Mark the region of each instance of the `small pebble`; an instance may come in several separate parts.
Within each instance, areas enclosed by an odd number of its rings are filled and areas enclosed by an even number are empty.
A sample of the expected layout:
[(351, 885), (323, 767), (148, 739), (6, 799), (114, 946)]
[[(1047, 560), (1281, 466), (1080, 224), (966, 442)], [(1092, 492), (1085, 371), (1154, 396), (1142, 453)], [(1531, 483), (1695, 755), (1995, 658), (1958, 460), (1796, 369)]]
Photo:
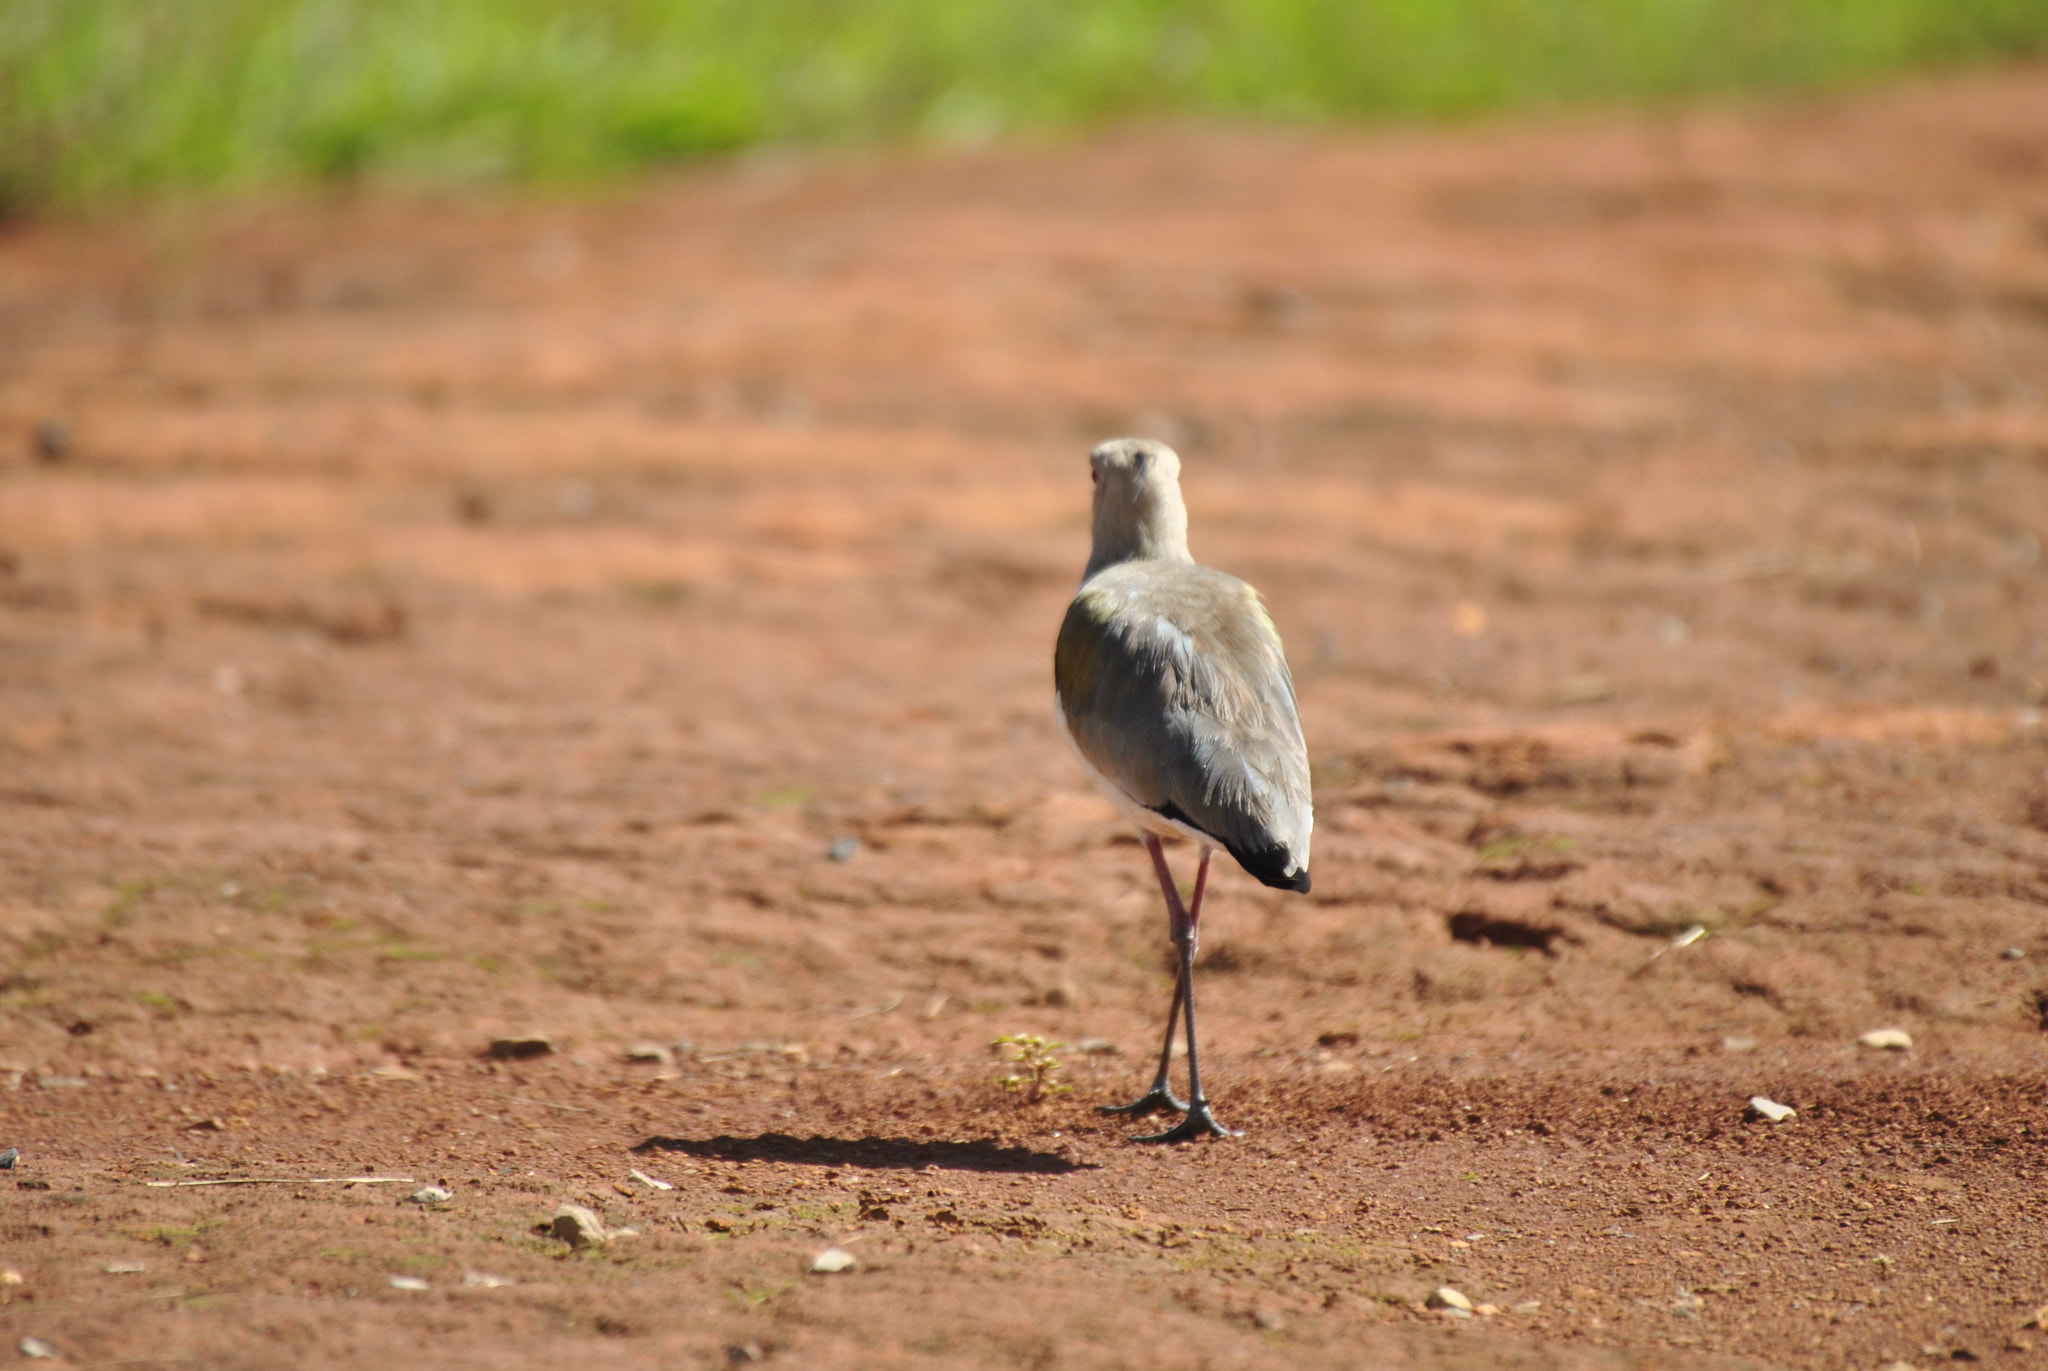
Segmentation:
[(0, 1169), (13, 1169), (18, 1161), (20, 1154), (17, 1148), (10, 1147), (0, 1152)]
[(1750, 1038), (1729, 1036), (1721, 1039), (1721, 1047), (1723, 1051), (1733, 1054), (1745, 1053), (1755, 1050), (1757, 1044), (1755, 1040)]
[(466, 1288), (481, 1288), (488, 1289), (508, 1287), (514, 1284), (513, 1279), (471, 1271), (465, 1274), (462, 1284)]
[(12, 1267), (0, 1268), (0, 1285), (20, 1285), (24, 1283), (24, 1278), (18, 1269)]
[(552, 1220), (549, 1231), (553, 1237), (576, 1249), (594, 1245), (599, 1246), (606, 1244), (610, 1236), (599, 1217), (590, 1209), (580, 1206), (566, 1204), (558, 1208)]
[(497, 1038), (489, 1043), (487, 1053), (491, 1058), (499, 1060), (525, 1060), (551, 1054), (555, 1049), (552, 1041), (544, 1037)]
[(631, 1169), (628, 1177), (651, 1188), (666, 1191), (674, 1188), (671, 1183), (654, 1178), (637, 1169)]
[(17, 1346), (23, 1356), (34, 1359), (54, 1359), (59, 1355), (54, 1347), (44, 1340), (31, 1336), (23, 1336)]
[(1761, 1096), (1751, 1097), (1748, 1108), (1756, 1116), (1775, 1124), (1797, 1119), (1797, 1110)]
[(1458, 1289), (1448, 1286), (1439, 1286), (1431, 1293), (1426, 1302), (1427, 1308), (1454, 1311), (1469, 1316), (1474, 1308), (1472, 1301)]
[(858, 1262), (854, 1255), (834, 1246), (814, 1256), (809, 1268), (813, 1273), (826, 1274), (842, 1273), (857, 1268)]
[(437, 1205), (446, 1203), (454, 1198), (451, 1191), (439, 1186), (427, 1186), (413, 1193), (409, 1198), (410, 1202), (423, 1205)]
[(672, 1063), (673, 1057), (670, 1049), (656, 1043), (643, 1041), (635, 1043), (625, 1049), (624, 1057), (627, 1062), (638, 1064), (651, 1064), (665, 1066)]
[(1873, 1030), (1863, 1033), (1858, 1040), (1861, 1046), (1873, 1049), (1906, 1050), (1912, 1047), (1913, 1041), (1910, 1035), (1903, 1030), (1891, 1028)]
[(861, 846), (859, 839), (850, 836), (840, 838), (831, 843), (827, 852), (828, 858), (834, 862), (843, 863), (851, 862), (860, 852)]
[(1285, 1319), (1276, 1312), (1268, 1310), (1261, 1310), (1254, 1314), (1253, 1321), (1260, 1329), (1268, 1331), (1279, 1331), (1285, 1327)]
[(1084, 1055), (1120, 1055), (1120, 1049), (1113, 1041), (1100, 1037), (1086, 1037), (1078, 1040), (1075, 1045), (1075, 1049)]
[(103, 1265), (102, 1269), (104, 1273), (115, 1275), (145, 1273), (148, 1269), (147, 1264), (140, 1262), (114, 1262)]
[(2002, 955), (2004, 959), (2013, 961), (2024, 960), (2027, 955), (2024, 948), (2013, 946), (2005, 949)]
[(734, 1365), (761, 1361), (766, 1353), (759, 1343), (750, 1341), (745, 1343), (728, 1345), (726, 1349), (727, 1362)]
[(430, 1288), (428, 1281), (420, 1277), (403, 1275), (394, 1275), (389, 1278), (389, 1284), (391, 1288), (410, 1291), (424, 1291)]

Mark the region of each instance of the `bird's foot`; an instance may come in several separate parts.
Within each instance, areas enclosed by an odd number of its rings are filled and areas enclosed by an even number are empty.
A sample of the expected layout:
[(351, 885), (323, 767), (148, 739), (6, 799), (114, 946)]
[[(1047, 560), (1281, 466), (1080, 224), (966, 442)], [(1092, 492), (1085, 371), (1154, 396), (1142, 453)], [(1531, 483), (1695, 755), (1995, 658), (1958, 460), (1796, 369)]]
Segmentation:
[(1238, 1137), (1240, 1133), (1224, 1127), (1214, 1116), (1206, 1101), (1197, 1100), (1188, 1105), (1186, 1117), (1174, 1127), (1158, 1134), (1134, 1136), (1131, 1141), (1143, 1143), (1180, 1143), (1203, 1137)]
[(1189, 1107), (1187, 1103), (1175, 1097), (1164, 1081), (1157, 1082), (1144, 1096), (1127, 1104), (1098, 1106), (1098, 1114), (1140, 1117), (1163, 1112), (1184, 1113)]

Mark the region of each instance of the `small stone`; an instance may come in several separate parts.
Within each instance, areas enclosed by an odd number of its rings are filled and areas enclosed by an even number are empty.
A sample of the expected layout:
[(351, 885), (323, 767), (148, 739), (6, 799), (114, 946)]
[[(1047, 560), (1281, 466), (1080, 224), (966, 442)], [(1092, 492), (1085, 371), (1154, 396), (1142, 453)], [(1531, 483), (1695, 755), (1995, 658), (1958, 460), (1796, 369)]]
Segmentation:
[(1499, 1306), (1489, 1303), (1482, 1303), (1475, 1306), (1474, 1312), (1483, 1317), (1490, 1317), (1498, 1315), (1502, 1312)]
[(18, 1148), (10, 1147), (0, 1152), (0, 1169), (14, 1169), (17, 1163), (20, 1155)]
[(728, 1345), (726, 1349), (726, 1357), (729, 1364), (736, 1365), (762, 1361), (766, 1353), (758, 1342), (749, 1341), (745, 1343)]
[(1266, 1331), (1279, 1331), (1285, 1327), (1285, 1319), (1276, 1312), (1268, 1310), (1260, 1310), (1253, 1315), (1253, 1322), (1259, 1328)]
[(430, 1288), (428, 1281), (420, 1277), (403, 1275), (394, 1275), (389, 1278), (389, 1286), (394, 1289), (412, 1291), (424, 1291)]
[(1044, 991), (1043, 1003), (1049, 1007), (1068, 1009), (1077, 1008), (1081, 1002), (1080, 991), (1073, 980), (1064, 980)]
[(24, 1283), (24, 1278), (17, 1268), (0, 1268), (0, 1285), (20, 1285)]
[(491, 1289), (507, 1287), (514, 1284), (513, 1279), (469, 1270), (464, 1276), (462, 1284), (465, 1288), (480, 1289)]
[(443, 1205), (453, 1199), (453, 1192), (440, 1186), (427, 1186), (409, 1195), (409, 1202), (422, 1205)]
[(138, 1274), (146, 1272), (148, 1268), (146, 1263), (129, 1261), (107, 1263), (102, 1268), (104, 1273), (113, 1275)]
[(2028, 1318), (2020, 1325), (2022, 1329), (2031, 1329), (2048, 1331), (2048, 1304), (2043, 1304), (2032, 1311)]
[(486, 1055), (497, 1060), (527, 1060), (551, 1054), (556, 1050), (552, 1041), (544, 1037), (508, 1037), (491, 1040)]
[(821, 1274), (834, 1274), (854, 1270), (859, 1263), (854, 1255), (834, 1246), (817, 1254), (813, 1259), (809, 1268), (811, 1272)]
[(632, 1044), (625, 1049), (624, 1058), (629, 1063), (666, 1066), (672, 1063), (673, 1057), (669, 1048), (657, 1043), (643, 1041)]
[(629, 1173), (629, 1178), (654, 1189), (666, 1191), (674, 1188), (671, 1183), (654, 1178), (637, 1169), (631, 1169)]
[(1872, 1049), (1909, 1050), (1913, 1044), (1912, 1036), (1903, 1030), (1892, 1028), (1870, 1030), (1860, 1035), (1858, 1041), (1861, 1046)]
[(849, 863), (861, 852), (861, 844), (858, 838), (849, 836), (840, 838), (831, 843), (827, 851), (828, 858), (833, 862), (842, 863)]
[(1426, 1302), (1428, 1308), (1440, 1310), (1454, 1310), (1469, 1316), (1474, 1310), (1473, 1302), (1464, 1294), (1452, 1286), (1439, 1286), (1431, 1293)]
[(25, 1336), (20, 1339), (18, 1346), (22, 1355), (32, 1359), (54, 1359), (58, 1357), (57, 1351), (53, 1345), (41, 1339), (31, 1336)]
[(1795, 1120), (1798, 1112), (1793, 1108), (1760, 1096), (1750, 1098), (1748, 1108), (1752, 1115), (1775, 1124)]
[(1720, 1046), (1723, 1051), (1733, 1054), (1739, 1054), (1754, 1051), (1757, 1045), (1754, 1039), (1744, 1037), (1730, 1036), (1722, 1038)]
[(1105, 1056), (1120, 1055), (1120, 1049), (1113, 1041), (1100, 1037), (1086, 1037), (1078, 1040), (1075, 1044), (1075, 1050), (1084, 1055), (1101, 1055)]
[(2025, 960), (2027, 954), (2023, 948), (2016, 946), (2012, 946), (2005, 949), (2002, 954), (2003, 959), (2013, 961)]
[(585, 1207), (565, 1204), (558, 1208), (552, 1220), (549, 1231), (553, 1237), (568, 1244), (573, 1249), (605, 1245), (609, 1240), (610, 1235), (596, 1213)]

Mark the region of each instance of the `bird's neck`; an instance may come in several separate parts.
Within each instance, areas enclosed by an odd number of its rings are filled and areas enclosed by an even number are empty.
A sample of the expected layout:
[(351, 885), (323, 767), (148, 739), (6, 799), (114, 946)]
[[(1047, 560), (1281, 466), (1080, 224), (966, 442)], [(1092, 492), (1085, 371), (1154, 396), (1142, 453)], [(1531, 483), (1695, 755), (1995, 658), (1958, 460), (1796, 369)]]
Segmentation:
[(1108, 567), (1131, 561), (1193, 562), (1187, 543), (1187, 513), (1177, 491), (1152, 491), (1137, 504), (1114, 507), (1099, 502), (1094, 512), (1093, 549), (1083, 577), (1084, 581)]

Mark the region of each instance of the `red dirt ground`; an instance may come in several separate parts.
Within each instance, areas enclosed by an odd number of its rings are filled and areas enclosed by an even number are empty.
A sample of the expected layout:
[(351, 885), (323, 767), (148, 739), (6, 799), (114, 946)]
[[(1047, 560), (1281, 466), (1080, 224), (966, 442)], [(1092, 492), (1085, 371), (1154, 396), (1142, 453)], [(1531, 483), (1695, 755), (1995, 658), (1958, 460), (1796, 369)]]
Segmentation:
[[(764, 157), (595, 203), (377, 198), (157, 210), (126, 224), (10, 229), (0, 254), (0, 1139), (24, 1154), (5, 1182), (0, 1334), (43, 1339), (72, 1365), (421, 1366), (1599, 1367), (2047, 1362), (2048, 1120), (2048, 590), (2048, 71), (1789, 107), (1364, 136), (1151, 129), (1068, 146), (835, 163)], [(1197, 555), (1261, 585), (1292, 648), (1318, 780), (1314, 896), (1281, 896), (1228, 871), (1213, 892), (1200, 987), (1211, 1089), (1242, 1140), (1159, 1151), (1090, 1109), (1138, 1090), (1169, 989), (1163, 919), (1139, 850), (1081, 779), (1050, 712), (1049, 644), (1085, 554), (1088, 446), (1134, 430), (1181, 446)], [(1001, 1092), (988, 1041), (1011, 1031), (1061, 1039), (1071, 1091), (1034, 1107)], [(578, 1253), (533, 1231), (567, 1201), (638, 1232)], [(1423, 1307), (1443, 1283), (1498, 1311), (1462, 1320)], [(551, 1055), (494, 1062), (486, 1044), (530, 1033)], [(1744, 1117), (1753, 1094), (1798, 1107), (1778, 1126)], [(1910, 1052), (1858, 1047), (1878, 1027), (1910, 1031)], [(859, 1268), (806, 1274), (831, 1243)]]

